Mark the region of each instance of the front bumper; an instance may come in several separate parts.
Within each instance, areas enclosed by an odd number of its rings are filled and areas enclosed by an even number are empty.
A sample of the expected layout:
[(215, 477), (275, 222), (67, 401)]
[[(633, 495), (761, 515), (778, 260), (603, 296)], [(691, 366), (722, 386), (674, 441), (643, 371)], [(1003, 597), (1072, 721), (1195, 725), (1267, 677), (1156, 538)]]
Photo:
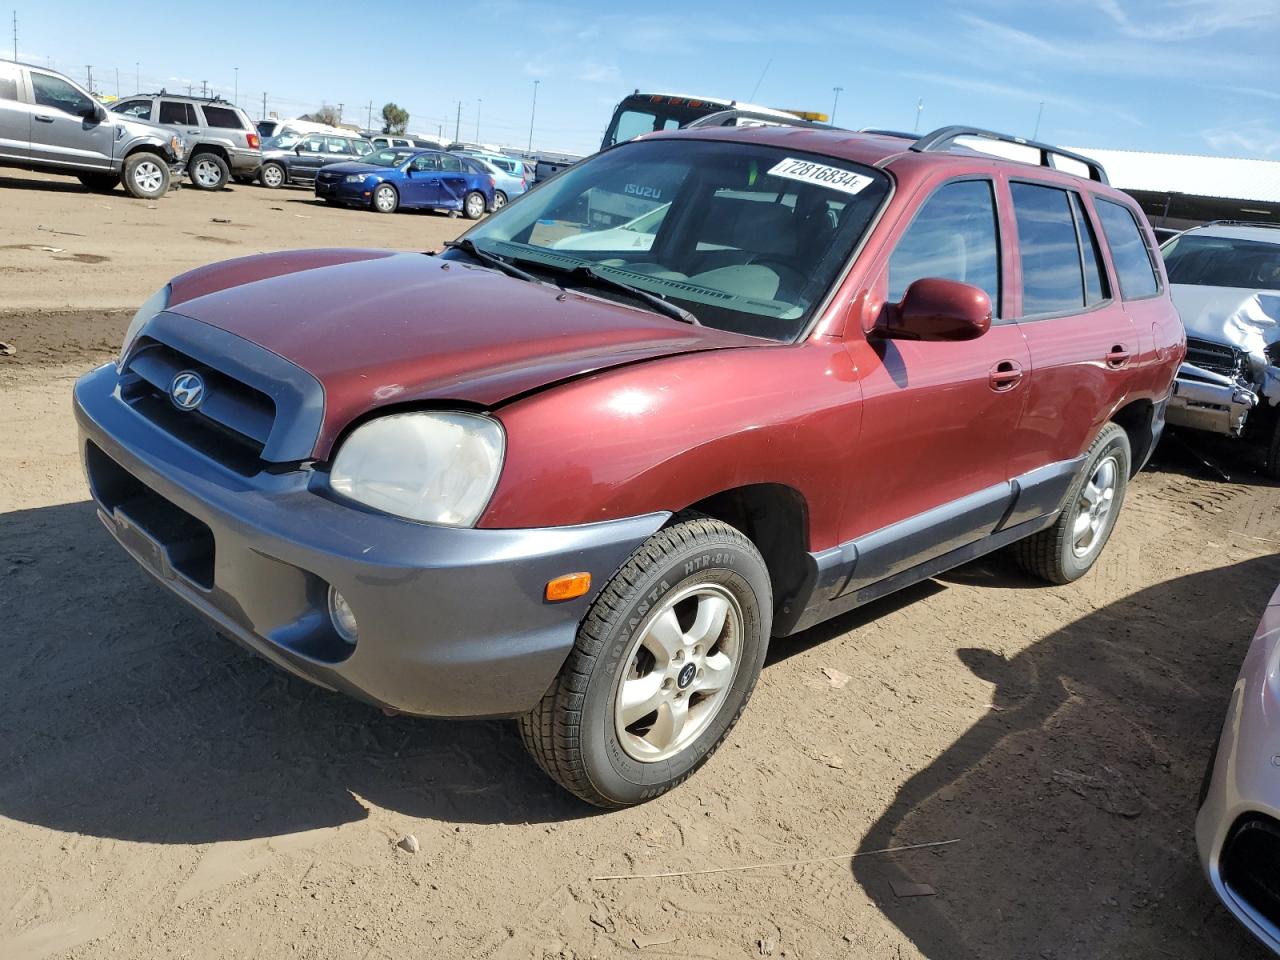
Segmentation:
[(1180, 367), (1175, 381), (1167, 412), (1167, 423), (1230, 436), (1241, 436), (1248, 415), (1259, 402), (1258, 395), (1231, 377), (1184, 362)]
[(335, 200), (340, 203), (365, 206), (370, 203), (373, 189), (377, 186), (377, 182), (362, 181), (349, 183), (344, 180), (327, 180), (317, 175), (315, 182), (315, 194), (318, 198)]
[[(667, 520), (666, 513), (573, 527), (512, 530), (461, 529), (429, 526), (363, 510), (325, 497), (319, 477), (310, 470), (235, 472), (184, 443), (130, 406), (122, 397), (115, 368), (109, 364), (80, 378), (73, 397), (86, 473), (104, 525), (149, 573), (224, 633), (297, 676), (384, 707), (422, 716), (502, 716), (528, 711), (546, 691), (568, 655), (592, 595), (553, 605), (542, 598), (547, 580), (566, 573), (588, 571), (597, 592), (638, 546)], [(346, 645), (328, 620), (327, 597), (330, 584), (344, 595), (359, 621), (358, 643)]]
[(1207, 775), (1204, 797), (1196, 822), (1197, 848), (1210, 882), (1220, 899), (1242, 924), (1271, 949), (1280, 954), (1280, 923), (1276, 919), (1280, 902), (1280, 863), (1272, 863), (1262, 882), (1276, 890), (1275, 904), (1260, 901), (1247, 882), (1233, 881), (1231, 868), (1224, 869), (1224, 850), (1240, 825), (1256, 818), (1261, 822), (1272, 821), (1280, 827), (1280, 590), (1276, 591), (1265, 611), (1235, 685), (1212, 766)]

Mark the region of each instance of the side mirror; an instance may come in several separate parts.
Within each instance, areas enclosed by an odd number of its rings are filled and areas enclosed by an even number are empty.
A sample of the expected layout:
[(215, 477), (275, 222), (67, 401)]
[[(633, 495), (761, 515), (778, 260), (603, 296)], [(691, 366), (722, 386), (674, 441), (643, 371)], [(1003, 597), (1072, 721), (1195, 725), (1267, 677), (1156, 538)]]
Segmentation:
[(303, 151), (304, 147), (304, 143), (300, 143), (295, 146), (294, 151), (296, 155), (300, 155)]
[(86, 111), (85, 117), (95, 123), (103, 123), (108, 117), (108, 112), (104, 106), (95, 102), (89, 111)]
[(911, 283), (899, 304), (886, 304), (884, 321), (874, 331), (884, 338), (923, 341), (964, 341), (978, 338), (989, 330), (992, 319), (992, 307), (988, 293), (973, 285), (939, 278), (923, 278)]

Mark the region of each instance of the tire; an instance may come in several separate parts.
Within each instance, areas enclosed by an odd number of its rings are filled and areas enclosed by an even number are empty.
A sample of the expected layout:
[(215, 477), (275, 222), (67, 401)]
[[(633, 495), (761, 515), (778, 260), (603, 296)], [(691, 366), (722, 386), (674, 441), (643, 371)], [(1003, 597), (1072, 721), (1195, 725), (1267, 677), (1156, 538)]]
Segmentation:
[(265, 187), (272, 189), (280, 188), (288, 182), (288, 176), (285, 167), (281, 164), (269, 161), (263, 165), (259, 173), (259, 182)]
[(124, 163), (122, 181), (127, 192), (132, 196), (139, 199), (160, 199), (168, 191), (170, 183), (170, 173), (168, 165), (162, 157), (149, 151), (141, 151), (128, 157)]
[(188, 162), (187, 172), (192, 185), (201, 190), (214, 191), (223, 189), (230, 178), (230, 168), (223, 158), (211, 152), (204, 151), (195, 154)]
[(506, 205), (508, 201), (506, 194), (502, 191), (496, 191), (494, 196), (493, 207), (494, 213)]
[(383, 183), (376, 187), (370, 200), (371, 208), (377, 212), (387, 214), (395, 213), (399, 204), (398, 193), (394, 187), (389, 184)]
[(120, 182), (120, 177), (110, 174), (82, 174), (77, 177), (83, 185), (92, 192), (111, 193)]
[[(1071, 487), (1064, 508), (1052, 526), (1013, 545), (1014, 556), (1025, 570), (1051, 583), (1064, 584), (1077, 580), (1091, 569), (1109, 538), (1122, 506), (1131, 470), (1132, 455), (1127, 433), (1115, 423), (1108, 423), (1100, 432), (1087, 453), (1083, 470)], [(1092, 511), (1092, 518), (1077, 532), (1077, 522), (1082, 520), (1086, 511)]]
[[(544, 772), (568, 791), (598, 807), (619, 808), (651, 800), (681, 783), (704, 763), (732, 729), (751, 694), (766, 656), (772, 615), (770, 578), (764, 561), (751, 541), (731, 525), (690, 513), (679, 518), (644, 542), (597, 596), (580, 626), (575, 644), (558, 677), (536, 707), (518, 721), (524, 745)], [(626, 712), (621, 698), (626, 685), (637, 691), (636, 706)], [(713, 636), (716, 610), (724, 609), (719, 632)], [(708, 620), (699, 643), (698, 617)], [(637, 713), (653, 703), (656, 708), (644, 714)]]
[(462, 207), (463, 215), (470, 220), (477, 220), (484, 216), (487, 205), (483, 194), (477, 191), (472, 191), (465, 195)]

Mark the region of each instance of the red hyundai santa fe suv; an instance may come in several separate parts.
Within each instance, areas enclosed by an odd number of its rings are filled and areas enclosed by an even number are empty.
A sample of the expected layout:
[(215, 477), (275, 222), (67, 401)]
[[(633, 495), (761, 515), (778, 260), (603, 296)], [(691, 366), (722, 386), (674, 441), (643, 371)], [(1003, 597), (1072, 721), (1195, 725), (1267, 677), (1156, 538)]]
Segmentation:
[(1028, 150), (1042, 165), (1004, 160), (964, 146), (966, 137), (1007, 138), (967, 128), (946, 128), (917, 140), (829, 129), (772, 127), (656, 133), (602, 152), (531, 191), (436, 255), (339, 248), (271, 254), (211, 265), (177, 277), (137, 311), (118, 361), (86, 374), (74, 388), (85, 466), (103, 524), (146, 570), (224, 633), (292, 673), (391, 710), (431, 717), (515, 716), (535, 761), (570, 792), (604, 807), (655, 798), (691, 774), (724, 739), (749, 698), (770, 642), (1005, 545), (1034, 573), (1061, 584), (1086, 574), (1107, 542), (1130, 480), (1154, 448), (1185, 340), (1146, 219), (1093, 162), (1035, 143)]

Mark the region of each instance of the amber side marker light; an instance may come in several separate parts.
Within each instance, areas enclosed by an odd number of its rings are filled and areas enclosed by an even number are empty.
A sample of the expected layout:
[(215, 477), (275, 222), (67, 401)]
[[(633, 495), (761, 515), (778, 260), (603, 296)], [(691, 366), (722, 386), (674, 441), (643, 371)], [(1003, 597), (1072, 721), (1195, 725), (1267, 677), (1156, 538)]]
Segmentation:
[(570, 600), (586, 594), (590, 588), (591, 582), (591, 574), (583, 572), (562, 575), (547, 582), (545, 590), (545, 599), (552, 602)]

